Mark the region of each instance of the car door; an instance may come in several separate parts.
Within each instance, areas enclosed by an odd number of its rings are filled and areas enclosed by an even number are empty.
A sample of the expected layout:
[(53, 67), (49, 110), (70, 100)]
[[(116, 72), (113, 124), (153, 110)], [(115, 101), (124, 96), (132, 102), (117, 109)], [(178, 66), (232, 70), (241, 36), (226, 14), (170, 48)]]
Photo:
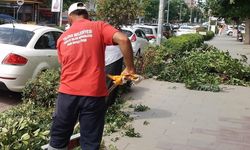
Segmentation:
[(147, 39), (146, 35), (142, 30), (138, 30), (138, 33), (139, 31), (141, 38), (140, 36), (141, 41), (140, 39), (141, 45), (141, 49), (144, 50), (145, 48), (149, 43), (148, 39)]
[(51, 32), (47, 32), (43, 34), (42, 34), (36, 43), (34, 47), (35, 51), (37, 51), (38, 54), (39, 52), (40, 62), (41, 62), (48, 66), (50, 68), (55, 68), (59, 67), (59, 65), (57, 57), (57, 53), (56, 46), (57, 40), (61, 34), (60, 32), (54, 31), (49, 31)]

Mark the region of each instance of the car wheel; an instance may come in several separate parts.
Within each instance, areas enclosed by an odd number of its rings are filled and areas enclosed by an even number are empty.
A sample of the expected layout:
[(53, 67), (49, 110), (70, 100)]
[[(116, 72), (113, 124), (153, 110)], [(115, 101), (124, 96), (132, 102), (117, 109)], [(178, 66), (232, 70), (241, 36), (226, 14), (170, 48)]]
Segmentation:
[(233, 32), (229, 32), (228, 35), (231, 36), (233, 35)]

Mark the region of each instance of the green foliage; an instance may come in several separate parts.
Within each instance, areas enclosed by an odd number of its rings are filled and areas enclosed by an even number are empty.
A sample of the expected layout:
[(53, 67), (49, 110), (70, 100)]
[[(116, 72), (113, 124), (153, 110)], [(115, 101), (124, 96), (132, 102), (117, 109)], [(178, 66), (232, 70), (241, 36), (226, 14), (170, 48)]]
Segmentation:
[(209, 40), (213, 39), (213, 38), (215, 35), (213, 31), (208, 31), (207, 31), (205, 36), (204, 34), (204, 39), (205, 41), (209, 41)]
[(118, 0), (120, 1), (114, 0), (98, 0), (97, 3), (97, 13), (96, 11), (97, 17), (98, 19), (107, 21), (109, 23), (114, 26), (119, 28), (120, 27), (123, 25), (128, 25), (134, 22), (134, 21), (141, 12), (141, 9), (138, 0)]
[[(212, 91), (217, 92), (221, 90), (219, 87), (220, 84), (226, 84), (248, 86), (250, 85), (250, 67), (243, 62), (247, 61), (243, 59), (244, 60), (233, 59), (228, 53), (222, 52), (215, 48), (203, 43), (203, 39), (208, 40), (215, 35), (211, 32), (207, 32), (207, 35), (203, 38), (202, 35), (195, 34), (189, 35), (184, 35), (177, 37), (172, 38), (164, 42), (161, 46), (153, 47), (149, 48), (144, 54), (143, 58), (144, 58), (143, 70), (145, 75), (151, 77), (156, 76), (158, 80), (162, 80), (167, 81), (185, 83), (186, 88), (207, 91)], [(158, 64), (161, 66), (156, 70)]]
[(33, 104), (37, 106), (48, 107), (53, 107), (55, 104), (55, 100), (57, 96), (57, 90), (59, 83), (60, 74), (58, 70), (48, 70), (43, 72), (35, 79), (29, 81), (26, 85), (22, 92), (22, 100), (25, 102), (31, 101)]
[(218, 16), (227, 18), (229, 17), (234, 19), (239, 18), (246, 19), (244, 18), (250, 17), (250, 12), (249, 1), (247, 0), (233, 0), (235, 1), (229, 0), (207, 0), (208, 9), (209, 7), (212, 11), (212, 14)]
[(52, 109), (49, 109), (41, 107), (36, 107), (29, 103), (27, 104), (23, 104), (16, 107), (5, 112), (0, 114), (0, 149), (3, 150), (10, 150), (10, 149), (14, 150), (14, 149), (18, 150), (22, 149), (29, 150), (40, 149), (40, 146), (46, 144), (48, 141), (48, 137), (51, 120), (52, 113)]
[(169, 39), (162, 43), (162, 48), (158, 50), (160, 50), (163, 56), (164, 54), (165, 56), (165, 60), (170, 59), (168, 58), (174, 59), (182, 57), (195, 48), (197, 48), (201, 46), (204, 41), (203, 36), (198, 34), (185, 34), (185, 35), (174, 37)]
[(124, 106), (125, 101), (119, 98), (120, 99), (116, 100), (115, 104), (110, 107), (107, 111), (105, 120), (105, 124), (104, 133), (107, 135), (109, 135), (115, 132), (116, 132), (121, 129), (125, 129), (127, 123), (133, 120), (133, 118), (131, 118), (129, 114), (123, 111), (122, 110), (122, 109)]
[[(19, 149), (23, 149), (27, 150), (40, 149), (41, 146), (48, 143), (50, 125), (52, 120), (52, 114), (55, 101), (57, 95), (57, 91), (59, 78), (59, 70), (47, 70), (39, 75), (38, 77), (28, 82), (23, 92), (23, 104), (13, 108), (7, 111), (0, 114), (0, 150)], [(119, 97), (115, 104), (111, 106), (108, 110), (106, 115), (105, 132), (108, 135), (119, 130), (122, 130), (127, 133), (128, 136), (138, 136), (140, 133), (134, 133), (132, 127), (128, 128), (127, 124), (133, 120), (128, 113), (123, 110), (125, 101)], [(77, 126), (74, 132), (79, 132), (79, 126)], [(126, 92), (128, 87), (126, 86), (124, 88)], [(120, 95), (123, 93), (119, 93)]]
[(168, 64), (158, 77), (158, 79), (163, 80), (174, 82), (184, 82), (187, 88), (199, 90), (212, 91), (217, 92), (215, 91), (220, 91), (219, 84), (225, 83), (229, 84), (236, 79), (243, 82), (237, 82), (237, 85), (245, 85), (240, 83), (250, 82), (249, 72), (250, 74), (250, 67), (246, 66), (240, 61), (231, 57), (229, 53), (221, 52), (215, 48), (210, 48), (205, 51), (193, 51), (187, 56), (177, 60)]
[(150, 110), (150, 108), (148, 106), (140, 104), (133, 106), (135, 112), (142, 112)]
[(126, 128), (126, 130), (124, 134), (125, 136), (132, 137), (141, 137), (141, 134), (137, 132), (135, 132), (135, 129), (130, 125), (129, 124)]
[(142, 0), (143, 15), (144, 15), (146, 21), (151, 21), (154, 17), (154, 19), (158, 18), (159, 6), (159, 0)]
[[(188, 22), (190, 18), (190, 9), (187, 4), (184, 0), (173, 0), (169, 2), (170, 6), (169, 17), (170, 22)], [(195, 12), (199, 10), (197, 8), (193, 8), (193, 10), (192, 10), (194, 14), (199, 14)], [(167, 16), (167, 11), (166, 11), (164, 15)], [(166, 3), (166, 7), (165, 9), (167, 10), (167, 5)], [(181, 20), (179, 20), (180, 18), (180, 14), (181, 16)], [(164, 2), (167, 3), (167, 2), (168, 1)], [(181, 10), (181, 15), (180, 13)]]

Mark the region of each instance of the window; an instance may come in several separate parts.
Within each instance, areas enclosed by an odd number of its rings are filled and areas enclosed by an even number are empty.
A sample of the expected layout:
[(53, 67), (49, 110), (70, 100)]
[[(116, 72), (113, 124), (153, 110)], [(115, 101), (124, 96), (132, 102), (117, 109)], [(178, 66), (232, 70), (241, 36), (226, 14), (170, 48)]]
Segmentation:
[(143, 36), (140, 30), (136, 30), (135, 33), (137, 37), (142, 38), (143, 38)]
[(60, 32), (49, 32), (44, 34), (39, 38), (39, 39), (35, 45), (35, 49), (56, 49), (56, 43), (61, 34)]
[(57, 31), (53, 32), (52, 33), (55, 40), (55, 43), (57, 43), (57, 41), (61, 35), (63, 33), (59, 32), (55, 32)]
[(142, 27), (138, 27), (141, 29), (147, 34), (153, 34), (153, 30), (150, 28)]
[(14, 27), (12, 28), (1, 27), (0, 30), (0, 43), (3, 44), (8, 44), (20, 46), (26, 47), (29, 42), (33, 36), (34, 34), (34, 32), (28, 31), (27, 30), (15, 29)]
[(123, 30), (121, 31), (129, 37), (132, 36), (133, 33), (130, 31), (127, 30)]
[(148, 40), (144, 32), (142, 31), (140, 31), (142, 35), (143, 38)]

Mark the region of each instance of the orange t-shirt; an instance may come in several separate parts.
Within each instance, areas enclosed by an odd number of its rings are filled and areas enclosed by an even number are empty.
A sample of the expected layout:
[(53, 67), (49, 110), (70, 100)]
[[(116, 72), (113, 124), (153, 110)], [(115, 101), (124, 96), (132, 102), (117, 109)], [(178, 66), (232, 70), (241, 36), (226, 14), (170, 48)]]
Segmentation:
[(57, 43), (59, 64), (61, 64), (61, 76), (60, 83), (59, 92), (72, 95), (87, 96), (91, 96), (98, 97), (107, 96), (107, 89), (105, 79), (105, 48), (106, 45), (113, 45), (113, 36), (118, 30), (106, 23), (101, 21), (91, 21), (83, 19), (73, 23), (71, 27), (67, 31), (62, 34)]

